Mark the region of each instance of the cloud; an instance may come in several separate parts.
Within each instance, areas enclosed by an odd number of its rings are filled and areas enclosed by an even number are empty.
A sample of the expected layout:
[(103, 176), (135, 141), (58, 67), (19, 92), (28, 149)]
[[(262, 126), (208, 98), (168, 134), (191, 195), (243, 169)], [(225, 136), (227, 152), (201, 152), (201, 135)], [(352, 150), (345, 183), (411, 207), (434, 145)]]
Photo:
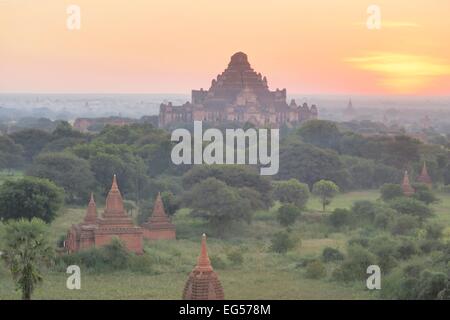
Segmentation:
[[(421, 27), (420, 25), (414, 22), (404, 21), (389, 21), (381, 19), (380, 24), (381, 22), (381, 29), (386, 28), (384, 29), (395, 28), (417, 28)], [(367, 27), (367, 23), (365, 22), (356, 22), (358, 23), (354, 23), (354, 25), (360, 26)]]
[(420, 89), (426, 85), (432, 80), (438, 77), (450, 75), (450, 66), (449, 62), (435, 57), (396, 53), (384, 52), (374, 52), (358, 57), (351, 57), (344, 60), (358, 69), (370, 72), (376, 75), (382, 85), (394, 91), (401, 92), (412, 92)]

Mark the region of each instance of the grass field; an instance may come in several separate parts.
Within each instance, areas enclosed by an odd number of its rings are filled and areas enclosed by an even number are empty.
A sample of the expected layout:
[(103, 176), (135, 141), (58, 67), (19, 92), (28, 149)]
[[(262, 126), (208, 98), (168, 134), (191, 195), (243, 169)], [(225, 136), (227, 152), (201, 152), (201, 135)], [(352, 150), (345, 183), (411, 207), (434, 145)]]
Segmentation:
[[(345, 251), (346, 242), (351, 235), (342, 233), (330, 233), (323, 229), (323, 225), (312, 221), (299, 221), (292, 229), (301, 239), (301, 245), (284, 255), (275, 254), (269, 250), (271, 234), (281, 229), (274, 218), (276, 207), (269, 211), (256, 213), (254, 221), (251, 225), (241, 225), (223, 241), (211, 237), (207, 240), (210, 257), (214, 260), (220, 258), (227, 264), (222, 268), (216, 268), (224, 288), (226, 299), (373, 299), (378, 297), (377, 293), (367, 291), (364, 282), (357, 282), (346, 285), (331, 278), (332, 265), (327, 265), (328, 273), (326, 278), (319, 280), (308, 279), (305, 275), (305, 269), (299, 265), (302, 260), (319, 256), (325, 246), (334, 247)], [(195, 265), (200, 249), (200, 235), (208, 230), (201, 221), (192, 219), (186, 209), (181, 209), (175, 217), (174, 222), (177, 226), (178, 241), (145, 242), (145, 249), (153, 258), (155, 271), (151, 274), (135, 273), (128, 271), (99, 274), (82, 271), (82, 290), (67, 290), (66, 285), (67, 276), (65, 272), (47, 271), (43, 285), (39, 286), (34, 295), (34, 299), (180, 299), (184, 284), (189, 273)], [(72, 223), (79, 223), (84, 215), (84, 208), (66, 208), (51, 225), (52, 240), (54, 244), (65, 233)], [(337, 207), (350, 207), (355, 200), (376, 200), (380, 194), (376, 191), (359, 191), (339, 195), (327, 209), (328, 212)], [(442, 201), (434, 206), (436, 214), (433, 219), (447, 225), (446, 236), (450, 240), (450, 195), (439, 195)], [(8, 271), (1, 265), (0, 270), (0, 299), (18, 299), (21, 295), (15, 290)], [(227, 259), (227, 252), (238, 248), (243, 253), (244, 261), (241, 266), (233, 266)], [(322, 216), (320, 205), (317, 200), (311, 199), (308, 205), (308, 214)]]

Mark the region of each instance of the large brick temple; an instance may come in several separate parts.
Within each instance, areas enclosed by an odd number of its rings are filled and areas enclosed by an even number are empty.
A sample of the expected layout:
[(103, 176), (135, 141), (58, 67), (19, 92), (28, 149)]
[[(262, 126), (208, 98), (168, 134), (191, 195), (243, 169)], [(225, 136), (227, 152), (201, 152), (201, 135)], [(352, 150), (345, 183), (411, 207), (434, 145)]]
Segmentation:
[(97, 216), (96, 204), (92, 195), (87, 209), (86, 215), (83, 222), (77, 225), (73, 225), (68, 232), (65, 247), (69, 253), (92, 247), (100, 247), (110, 243), (113, 238), (118, 238), (123, 242), (127, 249), (138, 254), (143, 253), (143, 232), (142, 228), (135, 226), (132, 220), (126, 213), (124, 209), (123, 200), (114, 174), (112, 185), (106, 199), (106, 206), (102, 217)]
[(196, 266), (190, 274), (184, 288), (182, 298), (185, 300), (224, 300), (224, 292), (220, 281), (213, 269), (208, 255), (206, 243), (206, 235), (203, 233), (201, 245), (201, 252)]
[(210, 90), (192, 90), (192, 100), (180, 106), (174, 106), (170, 103), (160, 105), (159, 125), (163, 127), (173, 123), (188, 123), (194, 120), (212, 122), (235, 122), (242, 123), (249, 122), (257, 126), (265, 126), (278, 127), (283, 124), (291, 124), (300, 123), (310, 119), (316, 119), (318, 115), (318, 109), (314, 104), (310, 107), (305, 103), (299, 106), (293, 99), (288, 105), (286, 89), (270, 91), (268, 85), (267, 79), (252, 69), (245, 53), (239, 52), (233, 55), (227, 68), (217, 78), (212, 80)]

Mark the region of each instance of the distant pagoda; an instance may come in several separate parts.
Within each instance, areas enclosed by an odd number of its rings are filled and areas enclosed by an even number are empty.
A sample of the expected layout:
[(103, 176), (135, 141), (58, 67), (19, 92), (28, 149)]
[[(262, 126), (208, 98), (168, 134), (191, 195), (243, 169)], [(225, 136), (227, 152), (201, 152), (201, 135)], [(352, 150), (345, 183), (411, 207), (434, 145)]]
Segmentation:
[(142, 228), (135, 226), (131, 218), (126, 214), (124, 209), (123, 200), (118, 187), (115, 174), (114, 174), (112, 185), (106, 199), (106, 207), (101, 218), (97, 218), (97, 212), (95, 203), (92, 193), (84, 220), (81, 224), (73, 225), (68, 233), (65, 247), (69, 253), (92, 247), (99, 247), (109, 244), (113, 238), (118, 238), (123, 242), (127, 249), (138, 254), (143, 253)]
[(224, 300), (224, 291), (217, 275), (213, 270), (207, 251), (206, 240), (206, 235), (203, 233), (201, 245), (201, 252), (196, 266), (190, 274), (184, 289), (182, 298), (185, 300)]
[(410, 196), (415, 193), (415, 191), (411, 185), (410, 183), (409, 176), (407, 171), (405, 171), (403, 181), (401, 186), (403, 191), (404, 195), (409, 196)]
[(417, 180), (419, 182), (425, 184), (429, 187), (431, 188), (432, 186), (432, 180), (428, 173), (426, 164), (424, 161), (421, 173), (418, 177)]
[(176, 239), (176, 229), (174, 224), (172, 224), (169, 218), (166, 214), (164, 208), (163, 202), (160, 193), (158, 193), (154, 206), (153, 211), (151, 216), (146, 223), (143, 224), (143, 235), (145, 239), (155, 240), (170, 239)]

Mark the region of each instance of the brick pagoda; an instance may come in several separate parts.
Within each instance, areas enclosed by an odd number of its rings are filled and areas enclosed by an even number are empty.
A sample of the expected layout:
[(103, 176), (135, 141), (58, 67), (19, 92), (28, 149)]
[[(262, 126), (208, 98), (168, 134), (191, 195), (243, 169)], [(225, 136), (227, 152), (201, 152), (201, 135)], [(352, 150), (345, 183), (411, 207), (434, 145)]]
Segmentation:
[(190, 274), (184, 289), (182, 298), (185, 300), (224, 300), (224, 291), (217, 275), (213, 270), (207, 251), (206, 240), (206, 235), (203, 233), (201, 247), (201, 252), (196, 266)]
[(170, 219), (166, 214), (164, 208), (163, 202), (160, 193), (158, 193), (154, 206), (153, 211), (151, 216), (146, 223), (143, 224), (143, 235), (145, 239), (155, 240), (172, 239), (176, 239), (176, 232), (175, 225), (171, 223)]
[(142, 228), (135, 226), (132, 220), (125, 212), (123, 204), (123, 200), (118, 187), (115, 174), (114, 176), (112, 186), (106, 198), (106, 206), (103, 214), (101, 218), (97, 218), (97, 213), (94, 200), (92, 195), (87, 211), (84, 222), (78, 225), (74, 225), (69, 231), (66, 243), (66, 247), (69, 253), (78, 251), (86, 248), (103, 246), (110, 243), (112, 239), (116, 237), (123, 241), (127, 249), (138, 254), (143, 253), (143, 233)]
[(91, 247), (95, 244), (95, 231), (98, 227), (97, 222), (97, 211), (95, 202), (93, 194), (91, 192), (91, 197), (88, 206), (85, 217), (82, 223), (72, 226), (68, 233), (65, 245), (69, 253), (75, 252), (84, 249)]
[(432, 180), (428, 173), (426, 165), (426, 163), (424, 162), (421, 173), (417, 179), (418, 182), (425, 184), (430, 188), (432, 187)]
[(408, 173), (409, 172), (405, 171), (403, 181), (401, 186), (403, 191), (404, 195), (409, 196), (410, 196), (415, 193), (415, 191), (413, 187), (411, 186)]

